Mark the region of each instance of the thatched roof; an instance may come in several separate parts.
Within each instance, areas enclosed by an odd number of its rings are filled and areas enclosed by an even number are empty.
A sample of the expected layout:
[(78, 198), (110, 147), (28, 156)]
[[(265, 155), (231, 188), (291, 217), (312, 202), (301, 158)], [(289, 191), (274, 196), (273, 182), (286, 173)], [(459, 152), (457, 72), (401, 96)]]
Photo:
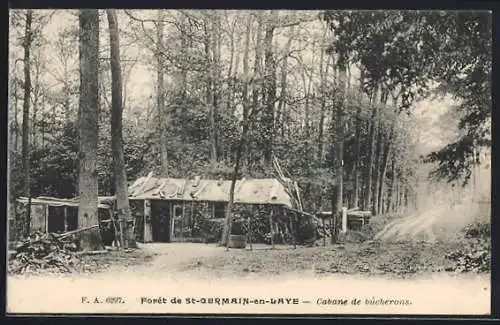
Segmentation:
[[(137, 179), (129, 188), (130, 199), (155, 199), (187, 201), (199, 201), (228, 202), (231, 181), (225, 180), (188, 179), (168, 178), (160, 178), (148, 176)], [(270, 178), (265, 179), (258, 179), (238, 180), (235, 185), (235, 189), (234, 202), (248, 204), (265, 204), (284, 205), (288, 207), (292, 207), (292, 201), (285, 188), (278, 180)]]
[[(53, 197), (39, 196), (41, 197), (31, 198), (31, 204), (34, 205), (38, 204), (47, 205), (53, 207), (67, 206), (70, 207), (79, 207), (79, 201), (77, 198), (69, 199), (57, 198)], [(111, 206), (100, 200), (99, 199), (98, 208), (107, 209)], [(29, 199), (25, 197), (21, 197), (16, 200), (20, 203), (29, 204)]]

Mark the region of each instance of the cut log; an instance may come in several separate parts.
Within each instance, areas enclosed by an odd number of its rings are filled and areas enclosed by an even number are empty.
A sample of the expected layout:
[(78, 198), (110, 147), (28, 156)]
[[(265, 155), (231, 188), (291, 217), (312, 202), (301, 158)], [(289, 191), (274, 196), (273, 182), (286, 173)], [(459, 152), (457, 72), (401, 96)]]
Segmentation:
[(100, 255), (109, 253), (109, 251), (107, 250), (99, 250), (95, 251), (84, 251), (76, 252), (76, 255)]
[(349, 216), (358, 217), (368, 217), (372, 215), (372, 212), (370, 211), (353, 211), (349, 212), (349, 210), (347, 214), (349, 218)]
[(75, 230), (65, 233), (57, 235), (58, 234), (54, 234), (52, 235), (58, 239), (61, 239), (72, 235), (75, 234), (93, 229), (99, 227), (99, 225), (95, 225), (91, 226)]

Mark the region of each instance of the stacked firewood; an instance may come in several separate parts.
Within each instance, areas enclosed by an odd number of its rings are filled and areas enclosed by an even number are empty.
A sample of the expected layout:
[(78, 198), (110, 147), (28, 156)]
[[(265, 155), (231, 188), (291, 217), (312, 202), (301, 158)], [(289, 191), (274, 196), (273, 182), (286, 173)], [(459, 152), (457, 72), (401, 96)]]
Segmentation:
[(463, 272), (489, 272), (491, 269), (491, 243), (489, 238), (477, 237), (479, 238), (468, 238), (466, 243), (464, 243), (460, 249), (448, 253), (445, 257), (453, 263), (448, 269), (448, 271)]
[(450, 252), (446, 256), (447, 259), (453, 262), (452, 266), (448, 268), (449, 271), (462, 272), (487, 272), (491, 270), (491, 225), (488, 223), (474, 223), (466, 226), (463, 230), (465, 239), (461, 249)]
[(446, 255), (446, 258), (454, 262), (453, 266), (449, 267), (449, 271), (462, 272), (488, 272), (491, 268), (490, 264), (491, 258), (490, 251), (485, 249), (479, 249), (467, 252), (463, 250), (458, 250), (450, 253)]
[(325, 222), (324, 228), (322, 222), (320, 219), (316, 220), (317, 229), (317, 233), (319, 238), (323, 238), (324, 237), (329, 238), (331, 235), (330, 225), (329, 222)]
[(53, 272), (71, 272), (79, 260), (76, 255), (77, 246), (72, 237), (59, 238), (57, 234), (35, 232), (18, 245), (13, 250), (9, 252), (8, 268), (10, 273), (16, 274), (20, 274), (28, 272), (36, 272), (40, 270), (45, 270)]

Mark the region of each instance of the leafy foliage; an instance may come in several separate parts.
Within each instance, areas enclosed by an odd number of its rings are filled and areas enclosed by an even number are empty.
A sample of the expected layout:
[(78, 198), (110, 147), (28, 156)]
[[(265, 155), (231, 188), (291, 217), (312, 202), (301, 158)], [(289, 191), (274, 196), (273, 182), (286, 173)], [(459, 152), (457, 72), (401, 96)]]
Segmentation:
[[(426, 157), (425, 161), (438, 163), (432, 176), (449, 179), (467, 178), (474, 163), (472, 146), (489, 146), (491, 142), (488, 122), (491, 115), (491, 16), (486, 12), (402, 11), (326, 11), (321, 22), (285, 12), (257, 13), (239, 13), (220, 11), (185, 11), (169, 10), (158, 13), (121, 12), (120, 30), (125, 104), (123, 126), (126, 171), (129, 182), (151, 172), (162, 174), (162, 144), (167, 143), (168, 176), (183, 178), (198, 176), (216, 179), (230, 179), (234, 170), (237, 148), (242, 135), (243, 107), (247, 108), (249, 128), (246, 137), (238, 177), (274, 177), (265, 155), (271, 151), (288, 174), (299, 182), (305, 211), (329, 210), (335, 185), (336, 133), (336, 109), (341, 106), (345, 123), (344, 134), (343, 180), (344, 202), (351, 204), (357, 192), (361, 209), (368, 194), (378, 192), (388, 206), (407, 204), (420, 162), (416, 154), (412, 107), (417, 101), (437, 92), (451, 94), (458, 100), (460, 138)], [(33, 75), (39, 67), (40, 78), (33, 80), (33, 87), (40, 91), (32, 96), (38, 105), (31, 122), (32, 195), (74, 196), (77, 192), (77, 128), (76, 124), (78, 77), (77, 25), (70, 22), (49, 38), (44, 29), (36, 35), (50, 45), (37, 49), (40, 60), (34, 60)], [(105, 42), (101, 47), (100, 106), (98, 161), (99, 195), (114, 195), (110, 133), (110, 86), (108, 50)], [(17, 80), (12, 84), (10, 112), (12, 138), (20, 135), (19, 111), (22, 106), (22, 64), (16, 63), (23, 35), (23, 14), (14, 13), (11, 20), (12, 29), (11, 68)], [(12, 198), (19, 196), (22, 173), (18, 148), (13, 147), (10, 155)], [(140, 67), (151, 80), (139, 90), (127, 83), (127, 71)], [(345, 97), (339, 73), (344, 68), (351, 69), (348, 92)], [(165, 88), (158, 92), (156, 76), (160, 67), (165, 75)], [(270, 51), (262, 46), (266, 28), (273, 31)], [(157, 40), (158, 17), (163, 17), (164, 37)], [(160, 111), (158, 94), (164, 99), (164, 110)], [(278, 42), (278, 38), (286, 40), (289, 48)], [(375, 150), (373, 162), (371, 157), (372, 142)], [(373, 183), (369, 189), (370, 171)], [(215, 142), (215, 158), (211, 151)], [(394, 96), (398, 103), (390, 103)], [(245, 50), (246, 35), (249, 43)]]
[(489, 146), (489, 119), (491, 115), (491, 14), (487, 12), (451, 11), (378, 11), (374, 12), (328, 11), (324, 16), (337, 36), (330, 49), (339, 53), (340, 58), (349, 59), (362, 65), (365, 89), (371, 90), (377, 84), (383, 84), (390, 92), (398, 88), (402, 97), (402, 109), (409, 108), (414, 101), (420, 97), (428, 95), (432, 82), (438, 82), (440, 91), (453, 94), (461, 103), (459, 107), (461, 118), (458, 128), (465, 131), (465, 135), (455, 143), (429, 155), (428, 161), (440, 161), (440, 166), (434, 175), (452, 180), (463, 177), (468, 178), (475, 159), (468, 163), (466, 153), (471, 151), (473, 146)]

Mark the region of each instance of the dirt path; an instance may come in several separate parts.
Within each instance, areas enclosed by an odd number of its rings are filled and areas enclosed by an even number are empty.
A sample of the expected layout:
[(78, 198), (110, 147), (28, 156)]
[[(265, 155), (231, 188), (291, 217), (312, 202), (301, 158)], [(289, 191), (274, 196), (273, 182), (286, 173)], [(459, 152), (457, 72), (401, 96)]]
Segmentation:
[(146, 256), (152, 256), (148, 263), (142, 263), (125, 266), (119, 264), (113, 265), (103, 273), (121, 274), (126, 273), (156, 278), (162, 277), (166, 274), (170, 274), (177, 273), (190, 263), (199, 259), (205, 258), (220, 257), (225, 253), (224, 249), (213, 244), (183, 243), (154, 243), (150, 244), (139, 244), (139, 246)]

